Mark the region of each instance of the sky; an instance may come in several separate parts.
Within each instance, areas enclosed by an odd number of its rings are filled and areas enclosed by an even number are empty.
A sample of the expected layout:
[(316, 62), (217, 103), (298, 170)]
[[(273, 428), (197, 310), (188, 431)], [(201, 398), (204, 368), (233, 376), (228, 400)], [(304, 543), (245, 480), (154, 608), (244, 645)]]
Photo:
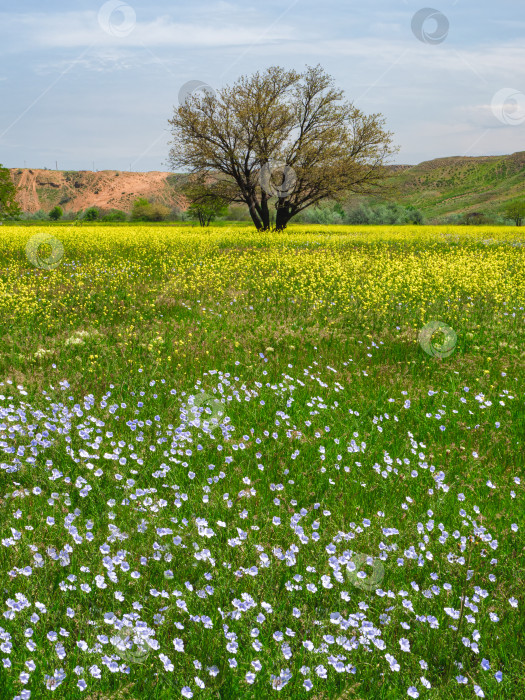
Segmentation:
[(276, 65), (302, 72), (308, 66), (321, 65), (348, 100), (366, 114), (382, 114), (399, 150), (390, 162), (409, 165), (441, 157), (509, 154), (525, 149), (525, 0), (438, 0), (428, 8), (421, 0), (282, 0), (232, 2), (125, 0), (0, 0), (0, 161), (4, 166), (72, 170), (169, 171), (170, 128), (168, 122), (179, 103), (179, 94), (186, 94), (196, 81), (215, 90), (235, 83), (239, 78)]

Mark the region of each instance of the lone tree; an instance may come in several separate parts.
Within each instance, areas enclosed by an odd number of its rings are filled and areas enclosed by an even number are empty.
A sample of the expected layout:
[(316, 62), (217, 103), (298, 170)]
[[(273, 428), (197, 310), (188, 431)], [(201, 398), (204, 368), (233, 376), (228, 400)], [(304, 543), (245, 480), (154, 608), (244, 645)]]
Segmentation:
[(525, 217), (525, 200), (523, 201), (515, 201), (508, 204), (505, 210), (505, 213), (507, 217), (515, 221), (516, 226), (521, 226)]
[(205, 178), (202, 174), (196, 177), (191, 178), (182, 186), (182, 192), (189, 201), (188, 214), (193, 218), (197, 219), (202, 227), (209, 226), (210, 222), (218, 216), (227, 214), (229, 197), (223, 193), (223, 183), (219, 182), (207, 183)]
[(15, 199), (17, 193), (17, 189), (11, 178), (9, 170), (0, 164), (0, 222), (4, 217), (15, 218), (21, 215), (21, 210)]
[(385, 162), (397, 149), (392, 146), (392, 134), (383, 130), (384, 120), (380, 114), (366, 115), (350, 103), (342, 102), (344, 92), (333, 87), (333, 79), (319, 66), (307, 68), (303, 74), (273, 66), (250, 77), (242, 76), (232, 87), (226, 87), (213, 94), (209, 91), (193, 94), (175, 110), (173, 118), (169, 120), (173, 137), (169, 158), (171, 169), (189, 168), (190, 172), (217, 177), (225, 201), (247, 203), (253, 223), (259, 231), (270, 229), (270, 200), (275, 201), (276, 213), (275, 230), (283, 230), (294, 215), (324, 199), (340, 200), (350, 193), (377, 194), (387, 192)]

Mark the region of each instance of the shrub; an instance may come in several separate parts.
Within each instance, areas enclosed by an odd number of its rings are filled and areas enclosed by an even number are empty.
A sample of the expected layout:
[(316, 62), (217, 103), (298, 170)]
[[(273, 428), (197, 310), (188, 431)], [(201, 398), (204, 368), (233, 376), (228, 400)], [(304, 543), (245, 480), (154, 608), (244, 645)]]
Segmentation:
[(49, 219), (55, 221), (59, 220), (62, 216), (63, 215), (63, 211), (61, 207), (57, 205), (57, 206), (53, 207), (49, 213)]
[(298, 216), (294, 217), (294, 220), (304, 223), (333, 225), (336, 224), (343, 224), (345, 214), (343, 209), (340, 204), (320, 203), (301, 212)]
[(149, 218), (145, 220), (154, 221), (163, 221), (167, 220), (171, 212), (170, 208), (164, 205), (160, 204), (151, 204), (149, 211)]
[(94, 207), (89, 207), (85, 212), (82, 218), (86, 221), (95, 221), (99, 219), (100, 217), (100, 211), (98, 208)]
[(480, 212), (472, 212), (465, 214), (464, 223), (468, 225), (483, 225), (487, 224), (487, 220), (484, 214)]
[(131, 216), (132, 221), (164, 221), (170, 216), (171, 212), (169, 208), (161, 204), (150, 203), (146, 198), (139, 198), (133, 205)]
[(44, 210), (39, 210), (36, 212), (24, 212), (21, 217), (22, 220), (31, 221), (39, 221), (48, 219), (48, 215)]
[(102, 221), (109, 222), (125, 222), (127, 219), (127, 215), (125, 211), (115, 209), (108, 212), (102, 217)]
[(357, 206), (346, 207), (344, 223), (354, 225), (394, 225), (421, 224), (425, 221), (422, 212), (411, 205), (404, 206), (393, 202), (384, 202), (380, 203), (362, 203)]

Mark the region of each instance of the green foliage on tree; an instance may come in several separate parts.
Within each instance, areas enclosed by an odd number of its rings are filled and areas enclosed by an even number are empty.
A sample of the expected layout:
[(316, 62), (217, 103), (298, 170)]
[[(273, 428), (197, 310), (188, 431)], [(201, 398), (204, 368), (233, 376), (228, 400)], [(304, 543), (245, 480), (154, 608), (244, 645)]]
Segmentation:
[(515, 201), (508, 204), (505, 210), (505, 214), (508, 218), (513, 220), (517, 226), (521, 226), (525, 217), (525, 199), (520, 201)]
[(99, 219), (100, 217), (100, 210), (96, 207), (90, 207), (84, 212), (83, 219), (86, 221), (95, 221)]
[(132, 208), (131, 219), (134, 221), (151, 221), (153, 222), (166, 220), (169, 216), (171, 212), (170, 208), (160, 204), (150, 203), (146, 198), (139, 198), (134, 203)]
[(4, 218), (10, 218), (17, 219), (21, 214), (21, 210), (15, 199), (17, 193), (17, 189), (11, 178), (9, 169), (5, 168), (0, 163), (0, 221)]
[(229, 187), (229, 202), (242, 202), (248, 206), (253, 223), (261, 231), (271, 228), (270, 201), (275, 208), (275, 230), (283, 230), (290, 219), (309, 207), (327, 199), (338, 200), (352, 192), (364, 194), (385, 193), (387, 180), (386, 161), (397, 150), (392, 145), (392, 134), (383, 129), (384, 120), (380, 114), (365, 115), (351, 103), (343, 101), (344, 92), (333, 87), (333, 80), (320, 66), (308, 67), (302, 74), (273, 65), (263, 73), (242, 77), (232, 86), (226, 86), (213, 94), (193, 95), (176, 109), (170, 122), (173, 137), (170, 162), (172, 169), (189, 168), (190, 172), (222, 176)]
[(49, 219), (54, 220), (52, 221), (57, 221), (62, 217), (63, 213), (63, 209), (58, 205), (54, 207), (53, 207), (49, 213)]
[(210, 183), (206, 183), (205, 176), (201, 175), (189, 179), (181, 189), (184, 195), (190, 203), (187, 212), (188, 218), (197, 219), (202, 227), (209, 226), (210, 222), (219, 216), (226, 216), (228, 213), (228, 197), (223, 193), (221, 188), (222, 184), (220, 180)]

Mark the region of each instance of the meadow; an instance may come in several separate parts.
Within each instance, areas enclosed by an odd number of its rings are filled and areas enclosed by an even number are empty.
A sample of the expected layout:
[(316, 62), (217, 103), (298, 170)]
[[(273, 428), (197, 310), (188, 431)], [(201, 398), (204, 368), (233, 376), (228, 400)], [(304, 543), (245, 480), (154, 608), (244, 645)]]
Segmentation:
[(285, 233), (256, 233), (251, 227), (87, 226), (0, 226), (0, 698), (148, 699), (186, 698), (257, 699), (266, 697), (331, 699), (470, 698), (525, 698), (523, 607), (525, 583), (523, 482), (525, 421), (525, 234), (520, 228), (291, 226)]

